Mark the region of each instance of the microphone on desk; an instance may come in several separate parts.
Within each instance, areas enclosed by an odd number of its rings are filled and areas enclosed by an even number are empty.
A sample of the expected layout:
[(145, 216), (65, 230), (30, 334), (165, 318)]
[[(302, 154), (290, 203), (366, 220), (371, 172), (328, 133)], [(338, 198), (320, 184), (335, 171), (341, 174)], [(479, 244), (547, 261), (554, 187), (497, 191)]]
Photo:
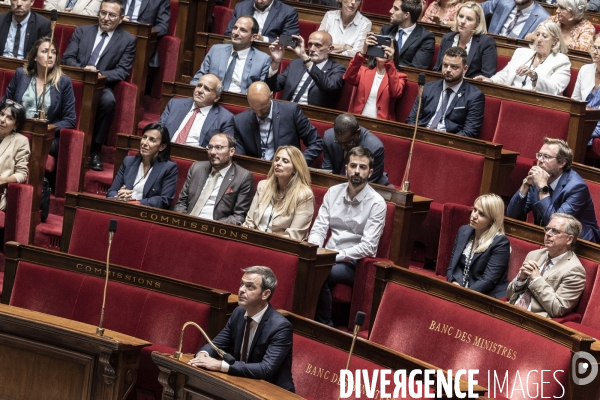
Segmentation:
[(183, 354), (181, 352), (183, 340), (184, 331), (187, 326), (192, 325), (196, 327), (201, 333), (207, 341), (208, 343), (227, 364), (232, 365), (236, 362), (234, 358), (231, 354), (225, 352), (217, 347), (210, 339), (203, 329), (199, 325), (191, 321), (187, 321), (183, 326), (181, 331), (178, 349), (174, 354), (174, 358), (180, 361)]
[(107, 286), (109, 274), (109, 261), (111, 245), (113, 240), (114, 233), (116, 232), (117, 228), (118, 221), (115, 219), (111, 219), (109, 223), (109, 232), (108, 247), (106, 259), (106, 269), (105, 284), (103, 293), (103, 297), (101, 313), (99, 325), (95, 333), (99, 336), (104, 336), (104, 328), (102, 328), (105, 308), (106, 294), (107, 290)]
[(418, 127), (418, 123), (419, 119), (421, 106), (422, 102), (422, 95), (424, 86), (426, 81), (426, 77), (424, 73), (420, 73), (418, 76), (418, 107), (415, 122), (414, 130), (409, 155), (405, 172), (402, 182), (402, 192), (409, 192), (410, 190), (409, 174), (414, 144)]
[[(54, 33), (58, 14), (56, 9), (52, 9), (50, 14), (51, 20), (51, 36), (47, 54), (46, 57), (44, 77), (44, 87), (42, 92), (42, 96), (41, 107), (38, 111), (38, 115), (40, 120), (44, 120), (46, 119), (44, 106), (47, 80), (48, 68), (48, 58), (51, 53), (51, 48), (53, 44)], [(55, 50), (58, 52), (58, 49)]]
[[(361, 326), (364, 324), (365, 317), (365, 313), (361, 311), (358, 311), (355, 317), (354, 323), (355, 321), (355, 323), (353, 335), (351, 346), (348, 356), (346, 367), (345, 369), (348, 370), (356, 339)], [(338, 396), (338, 400), (341, 398), (339, 397)]]

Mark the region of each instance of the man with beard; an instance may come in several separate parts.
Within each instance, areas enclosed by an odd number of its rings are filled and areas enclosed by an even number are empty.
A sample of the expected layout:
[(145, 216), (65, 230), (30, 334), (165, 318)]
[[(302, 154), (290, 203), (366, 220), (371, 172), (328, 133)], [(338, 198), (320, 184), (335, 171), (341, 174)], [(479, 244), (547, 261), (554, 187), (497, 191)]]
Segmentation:
[[(441, 71), (443, 75), (443, 80), (427, 83), (423, 89), (421, 110), (418, 123), (431, 129), (457, 134), (462, 136), (477, 137), (484, 117), (485, 96), (480, 90), (466, 82), (463, 78), (468, 68), (466, 50), (457, 46), (448, 49), (444, 54)], [(405, 123), (415, 124), (419, 100), (418, 96)]]
[(207, 148), (210, 161), (197, 161), (191, 166), (175, 207), (174, 211), (185, 213), (203, 218), (239, 225), (244, 221), (254, 195), (253, 175), (245, 169), (233, 163), (232, 159), (236, 147), (234, 137), (228, 134), (218, 133), (211, 138)]
[(34, 0), (10, 0), (11, 11), (0, 15), (0, 56), (21, 59), (25, 59), (29, 51), (35, 42), (40, 38), (46, 36), (50, 36), (51, 30), (51, 25), (50, 21), (41, 15), (35, 12), (31, 12), (31, 7)]
[(346, 171), (348, 182), (331, 187), (324, 196), (323, 202), (308, 238), (308, 242), (323, 246), (329, 230), (331, 235), (324, 248), (338, 251), (335, 263), (319, 295), (315, 320), (333, 327), (331, 316), (332, 299), (331, 291), (336, 284), (341, 283), (353, 286), (356, 262), (365, 257), (375, 257), (385, 223), (386, 204), (383, 198), (368, 184), (368, 180), (373, 172), (373, 157), (369, 149), (359, 146), (351, 149), (346, 156)]
[(488, 33), (523, 39), (529, 33), (534, 31), (540, 23), (544, 21), (550, 16), (546, 10), (536, 1), (532, 0), (490, 0), (485, 2), (481, 3), (486, 19), (490, 21), (488, 27)]
[(213, 74), (207, 74), (200, 77), (192, 98), (185, 98), (173, 97), (169, 102), (160, 118), (159, 123), (165, 125), (171, 135), (171, 142), (193, 146), (206, 147), (214, 134), (219, 133), (233, 134), (233, 114), (217, 103), (223, 91), (223, 86), (220, 80)]
[(241, 16), (248, 15), (254, 17), (259, 25), (259, 29), (256, 40), (267, 42), (272, 42), (281, 35), (300, 35), (298, 16), (297, 9), (278, 0), (244, 0), (236, 4), (232, 17), (224, 34), (229, 36), (233, 31), (234, 22)]
[(545, 226), (549, 223), (553, 213), (564, 213), (574, 216), (581, 224), (581, 239), (592, 241), (596, 243), (600, 243), (600, 230), (598, 226), (594, 205), (587, 185), (580, 175), (571, 168), (573, 154), (565, 140), (546, 138), (540, 151), (535, 154), (538, 164), (530, 169), (521, 186), (509, 203), (506, 214), (510, 217), (525, 221), (529, 212), (533, 213), (535, 225)]
[(190, 82), (193, 86), (197, 84), (201, 76), (209, 73), (218, 77), (222, 82), (223, 90), (243, 94), (247, 92), (249, 86), (256, 81), (261, 81), (266, 78), (272, 59), (265, 53), (252, 47), (252, 42), (258, 38), (259, 26), (257, 20), (250, 16), (242, 16), (235, 22), (231, 35), (231, 44), (215, 44), (206, 55), (199, 70)]

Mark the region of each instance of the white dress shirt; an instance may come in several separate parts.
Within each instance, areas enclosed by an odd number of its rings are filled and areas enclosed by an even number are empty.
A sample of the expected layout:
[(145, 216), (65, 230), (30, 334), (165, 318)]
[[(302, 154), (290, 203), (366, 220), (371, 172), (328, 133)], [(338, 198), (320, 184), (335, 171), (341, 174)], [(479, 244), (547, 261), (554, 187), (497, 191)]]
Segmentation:
[(145, 184), (148, 177), (152, 170), (152, 166), (145, 175), (144, 173), (144, 166), (142, 161), (140, 163), (138, 170), (134, 183), (132, 197), (133, 200), (139, 200), (143, 199), (143, 193)]
[(373, 118), (377, 118), (377, 97), (379, 89), (385, 74), (380, 74), (376, 72), (372, 86), (364, 107), (360, 115), (362, 115)]
[[(295, 99), (300, 90), (309, 76), (308, 69), (307, 69), (299, 82), (297, 87), (292, 96), (292, 102), (294, 98)], [(308, 104), (308, 95), (311, 88), (314, 84), (313, 80), (306, 89), (298, 101), (299, 104)], [(314, 62), (311, 68), (317, 68), (321, 70), (325, 64), (328, 60), (327, 60), (315, 65)]]
[[(213, 214), (217, 196), (225, 175), (226, 175), (232, 164), (224, 168), (219, 171), (220, 176), (218, 178), (214, 188), (206, 203), (198, 216), (202, 218), (213, 220)], [(203, 190), (205, 189), (208, 184), (210, 180), (210, 175), (206, 181)], [(213, 171), (211, 169), (211, 174)]]
[[(250, 46), (249, 48), (243, 50), (237, 51), (238, 57), (235, 66), (228, 92), (241, 93), (242, 79), (246, 61), (250, 50)], [(234, 51), (233, 48), (228, 61), (227, 66), (228, 68), (233, 58), (231, 55)]]
[(129, 11), (129, 7), (131, 7), (131, 3), (134, 3), (134, 9), (133, 14), (131, 18), (131, 22), (137, 22), (138, 17), (140, 8), (141, 6), (141, 0), (139, 1), (135, 0), (131, 0), (128, 5), (126, 12), (125, 10), (125, 15), (127, 15)]
[(331, 231), (331, 235), (324, 248), (338, 251), (335, 262), (343, 262), (375, 256), (383, 230), (385, 224), (386, 204), (383, 198), (368, 184), (351, 200), (348, 194), (348, 182), (330, 187), (324, 197), (320, 210), (309, 235), (308, 242), (322, 247), (329, 230)]
[[(200, 108), (198, 113), (193, 123), (185, 144), (192, 146), (199, 147), (201, 132), (203, 125), (210, 110), (212, 109), (213, 105), (211, 105), (204, 107)], [(175, 133), (171, 139), (171, 142), (174, 143), (184, 127), (192, 116), (196, 107), (194, 103), (191, 108), (186, 115)]]
[(257, 117), (259, 125), (260, 136), (261, 150), (265, 149), (265, 155), (261, 158), (268, 161), (272, 160), (274, 156), (274, 129), (272, 125), (273, 101), (271, 101), (269, 115), (263, 119)]
[[(451, 88), (452, 92), (450, 96), (446, 105), (446, 109), (444, 112), (444, 116), (448, 106), (450, 105), (463, 82), (463, 79), (459, 83), (452, 86), (447, 85), (447, 84), (444, 80), (443, 84), (442, 93), (439, 99), (434, 116), (435, 116), (442, 105), (443, 98), (445, 97), (445, 92), (447, 88)], [(445, 132), (446, 130), (445, 123), (445, 119), (443, 115), (437, 127), (430, 126), (434, 118), (431, 119), (427, 126), (428, 128), (437, 130)]]
[[(401, 46), (399, 47), (398, 51), (400, 51), (402, 47), (403, 47), (411, 33), (413, 32), (416, 27), (416, 24), (414, 24), (410, 27), (406, 28), (405, 29), (399, 27), (398, 33), (399, 33), (401, 29), (403, 29)], [(397, 42), (400, 43), (399, 38), (399, 36), (397, 33), (396, 38)]]
[[(96, 66), (111, 39), (113, 34), (114, 34), (114, 29), (113, 31), (107, 32), (107, 36), (104, 42), (94, 66)], [(98, 32), (94, 42), (94, 45), (92, 47), (92, 53), (94, 52), (93, 51), (100, 42), (102, 38), (102, 35), (103, 31), (99, 28), (98, 27)]]
[(327, 31), (332, 37), (334, 44), (341, 44), (353, 46), (351, 50), (345, 50), (340, 54), (352, 57), (363, 48), (364, 42), (369, 31), (371, 31), (372, 23), (369, 19), (365, 17), (358, 11), (353, 19), (344, 29), (340, 10), (333, 10), (325, 13), (325, 14), (318, 30), (321, 31)]
[[(459, 45), (459, 34), (456, 34), (454, 37), (452, 46), (455, 47)], [(474, 37), (471, 37), (471, 38), (467, 44), (465, 50), (467, 53), (468, 54), (471, 47), (472, 39)]]
[(20, 33), (20, 40), (18, 52), (18, 55), (13, 55), (13, 51), (15, 38), (17, 30), (17, 22), (13, 17), (9, 29), (4, 51), (3, 56), (13, 58), (24, 59), (26, 55), (24, 50), (26, 37), (27, 37), (27, 30), (28, 22), (31, 15), (31, 11), (24, 20), (20, 22), (21, 26)]
[[(270, 5), (263, 11), (259, 10), (254, 4), (254, 12), (253, 17), (255, 18), (259, 25), (259, 34), (263, 35), (262, 34), (262, 30), (271, 8), (273, 4), (273, 0)], [(263, 36), (263, 41), (266, 42), (270, 42), (269, 38)]]
[[(527, 284), (532, 283), (543, 277), (541, 276), (529, 281), (529, 279), (521, 280), (523, 281), (518, 280), (518, 274), (515, 278), (515, 289), (518, 289)], [(558, 256), (550, 259), (550, 263), (544, 272), (545, 276), (555, 264), (556, 265), (568, 252), (568, 251)], [(521, 297), (525, 294), (526, 290), (517, 298), (516, 305), (520, 301)], [(532, 302), (530, 302), (527, 311), (531, 311)], [(543, 265), (540, 266), (540, 272), (542, 272), (541, 269), (543, 269)]]
[[(519, 19), (511, 31), (511, 37), (519, 37), (520, 34), (535, 5), (535, 1), (529, 6), (521, 10), (522, 15), (519, 18)], [(504, 24), (502, 30), (500, 31), (500, 35), (507, 36), (506, 32), (509, 26), (515, 17), (518, 11), (516, 5), (512, 10)]]

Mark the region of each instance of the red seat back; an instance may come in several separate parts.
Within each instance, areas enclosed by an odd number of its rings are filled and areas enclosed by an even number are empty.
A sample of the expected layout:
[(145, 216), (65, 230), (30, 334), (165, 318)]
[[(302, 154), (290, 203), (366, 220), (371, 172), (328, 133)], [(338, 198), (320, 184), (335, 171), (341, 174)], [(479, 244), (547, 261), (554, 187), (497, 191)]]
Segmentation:
[(8, 85), (12, 79), (14, 75), (15, 71), (5, 70), (0, 70), (0, 93), (4, 94)]
[(224, 34), (230, 21), (233, 16), (233, 9), (221, 6), (215, 6), (213, 11), (214, 19), (212, 30), (212, 33), (222, 35)]
[(233, 114), (235, 115), (247, 110), (249, 108), (230, 104), (222, 103), (220, 103), (221, 105)]
[(510, 281), (514, 279), (517, 275), (528, 253), (541, 248), (540, 244), (530, 242), (510, 236), (508, 236), (510, 243), (511, 248), (511, 252), (509, 260), (509, 266), (507, 274), (507, 279)]
[(171, 0), (170, 3), (170, 18), (169, 27), (167, 35), (170, 36), (175, 36), (176, 28), (177, 24), (179, 3), (178, 1)]
[[(585, 326), (600, 330), (600, 274), (596, 274), (593, 287), (587, 304), (586, 311), (583, 315), (581, 323)], [(587, 282), (587, 275), (586, 280)]]
[(55, 28), (54, 39), (57, 44), (58, 48), (58, 52), (62, 55), (66, 50), (69, 43), (74, 32), (75, 28), (74, 26), (66, 25), (61, 25), (57, 24)]
[(389, 13), (391, 6), (389, 2), (381, 1), (367, 1), (362, 3), (361, 12), (377, 14), (385, 16), (389, 16)]
[(572, 96), (573, 92), (577, 80), (578, 72), (579, 74), (579, 69), (577, 69), (571, 68), (571, 72), (569, 84), (568, 84), (563, 93), (564, 96), (569, 98)]
[(462, 226), (468, 224), (471, 207), (464, 205), (451, 203), (447, 203), (443, 205), (442, 211), (440, 237), (438, 249), (438, 254), (436, 266), (436, 274), (445, 277), (449, 265), (451, 260), (451, 256), (458, 230)]
[(300, 35), (304, 40), (306, 44), (307, 49), (308, 47), (308, 41), (310, 34), (311, 34), (319, 29), (320, 23), (302, 20), (299, 20), (299, 27)]
[(479, 134), (478, 139), (485, 140), (491, 142), (493, 141), (496, 130), (502, 101), (497, 98), (489, 96), (485, 96), (485, 112), (482, 126)]
[(418, 83), (409, 81), (405, 85), (401, 97), (396, 100), (395, 107), (395, 111), (396, 121), (404, 123), (410, 114), (411, 110), (413, 106), (414, 102), (418, 95)]
[(511, 59), (512, 58), (508, 56), (498, 55), (497, 58), (497, 65), (496, 70), (499, 71), (500, 71), (505, 68), (508, 63), (509, 63)]
[(588, 188), (594, 204), (594, 208), (596, 215), (600, 215), (600, 183), (598, 183), (590, 181), (586, 181)]
[(388, 173), (388, 178), (390, 183), (396, 186), (401, 186), (410, 150), (410, 140), (382, 133), (375, 133), (378, 138), (382, 141), (385, 150), (384, 167), (384, 171)]

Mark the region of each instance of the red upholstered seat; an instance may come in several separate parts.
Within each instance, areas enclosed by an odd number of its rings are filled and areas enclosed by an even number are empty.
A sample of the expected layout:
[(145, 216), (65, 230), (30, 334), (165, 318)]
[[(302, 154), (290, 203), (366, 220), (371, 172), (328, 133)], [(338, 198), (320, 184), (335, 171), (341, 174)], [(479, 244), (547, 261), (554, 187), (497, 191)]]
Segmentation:
[(440, 237), (436, 267), (436, 275), (443, 277), (445, 279), (448, 267), (450, 263), (453, 248), (457, 233), (460, 227), (469, 223), (470, 212), (472, 207), (464, 205), (451, 203), (447, 203), (443, 205), (442, 211)]
[(526, 257), (528, 253), (541, 248), (540, 244), (530, 242), (510, 236), (508, 236), (511, 248), (511, 252), (509, 260), (509, 267), (507, 275), (507, 278), (509, 281), (515, 278)]
[[(156, 76), (154, 77), (151, 97), (160, 103), (160, 100), (162, 93), (163, 82), (174, 82), (176, 77), (176, 71), (178, 63), (179, 48), (181, 43), (180, 39), (172, 35), (168, 35), (161, 38), (158, 43), (157, 49), (160, 62)], [(178, 4), (178, 2), (171, 2), (171, 12), (173, 12), (173, 3)]]
[(319, 29), (320, 23), (307, 21), (305, 20), (299, 20), (299, 25), (300, 35), (304, 40), (307, 48), (309, 46), (307, 45), (310, 34), (311, 34)]
[(177, 185), (176, 189), (175, 196), (171, 203), (171, 209), (177, 203), (179, 196), (187, 178), (188, 173), (190, 168), (193, 163), (192, 161), (179, 159), (177, 158), (170, 159), (177, 164), (178, 168), (178, 172)]
[(57, 44), (59, 53), (62, 55), (65, 52), (73, 34), (75, 29), (75, 26), (57, 24), (54, 33), (54, 39)]
[(233, 114), (235, 114), (234, 115), (242, 112), (248, 109), (249, 108), (245, 107), (230, 104), (226, 104), (222, 103), (221, 105)]
[(478, 139), (485, 140), (493, 143), (496, 129), (502, 101), (497, 98), (489, 96), (485, 96), (485, 112), (482, 126), (479, 134)]
[[(541, 107), (503, 100), (500, 110), (496, 132), (494, 136), (494, 142), (503, 144), (503, 148), (519, 152), (516, 164), (506, 184), (502, 195), (507, 196), (512, 196), (520, 186), (528, 171), (532, 166), (534, 155), (543, 146), (543, 138), (551, 133), (551, 137), (567, 140), (570, 113), (552, 110)], [(535, 114), (535, 118), (530, 117)]]
[(14, 71), (6, 70), (0, 70), (0, 93), (5, 93), (7, 87), (14, 75)]
[(215, 6), (213, 12), (214, 20), (212, 28), (212, 33), (222, 35), (225, 33), (227, 26), (233, 15), (233, 10), (227, 7), (221, 6)]
[(382, 1), (370, 1), (368, 2), (363, 2), (361, 9), (361, 12), (371, 13), (385, 16), (389, 16), (389, 11), (391, 7), (389, 3)]
[(350, 101), (354, 91), (355, 87), (352, 86), (346, 83), (345, 82), (340, 93), (338, 101), (335, 106), (336, 110), (345, 112), (349, 109)]
[(384, 171), (388, 173), (389, 182), (395, 186), (401, 187), (410, 149), (410, 140), (386, 134), (375, 132), (377, 136), (382, 142), (385, 148)]
[(169, 27), (167, 35), (170, 36), (175, 36), (176, 34), (177, 21), (178, 17), (179, 6), (179, 2), (174, 0), (170, 0), (170, 16)]
[[(571, 357), (570, 349), (549, 339), (494, 317), (423, 292), (390, 282), (386, 287), (370, 336), (370, 340), (377, 343), (445, 369), (479, 369), (478, 384), (490, 388), (494, 383), (488, 381), (487, 370), (496, 371), (501, 381), (508, 370), (509, 385), (505, 385), (503, 393), (498, 388), (496, 394), (514, 399), (526, 399), (526, 392), (512, 389), (518, 371), (525, 390), (529, 389), (534, 394), (544, 380), (544, 396), (562, 396), (567, 383)], [(540, 372), (528, 374), (533, 369), (541, 370), (542, 365), (545, 370), (555, 371), (555, 379), (548, 375), (542, 377)], [(517, 388), (521, 386), (517, 380)], [(512, 392), (508, 394), (509, 387)]]
[(596, 215), (600, 215), (600, 184), (595, 182), (590, 181), (586, 181), (588, 188), (594, 204), (594, 208)]
[(511, 58), (512, 57), (507, 56), (499, 55), (497, 57), (497, 71), (500, 71), (510, 62)]
[(577, 80), (578, 72), (579, 74), (579, 69), (571, 68), (571, 72), (569, 84), (568, 84), (563, 93), (564, 97), (571, 97)]
[(413, 106), (414, 102), (418, 95), (418, 83), (409, 81), (405, 85), (401, 97), (396, 100), (395, 111), (396, 121), (404, 123), (410, 114), (411, 110)]
[[(584, 313), (581, 322), (581, 324), (587, 327), (595, 329), (600, 331), (600, 274), (596, 274), (593, 287)], [(600, 333), (598, 336), (594, 335), (594, 337), (600, 338)], [(587, 285), (587, 275), (586, 277), (586, 287)]]
[(587, 309), (593, 291), (594, 283), (596, 279), (598, 268), (598, 262), (591, 261), (580, 256), (579, 258), (586, 272), (586, 283), (578, 304), (572, 311), (571, 313), (559, 318), (553, 318), (554, 321), (561, 323), (568, 321), (576, 322), (580, 322)]

